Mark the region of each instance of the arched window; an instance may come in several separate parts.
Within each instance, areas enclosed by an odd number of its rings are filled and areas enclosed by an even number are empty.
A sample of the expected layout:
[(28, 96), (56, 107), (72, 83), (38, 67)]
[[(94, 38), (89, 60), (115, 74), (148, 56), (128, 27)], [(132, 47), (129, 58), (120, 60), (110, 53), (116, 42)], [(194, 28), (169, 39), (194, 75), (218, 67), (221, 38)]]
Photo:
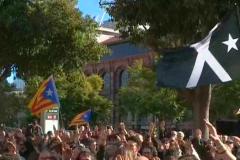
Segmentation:
[(104, 73), (102, 77), (104, 82), (103, 91), (104, 95), (109, 96), (110, 95), (111, 83), (111, 77), (110, 73)]
[(122, 87), (126, 87), (128, 84), (129, 78), (129, 74), (127, 70), (123, 70), (120, 74), (120, 78), (119, 85), (120, 89)]

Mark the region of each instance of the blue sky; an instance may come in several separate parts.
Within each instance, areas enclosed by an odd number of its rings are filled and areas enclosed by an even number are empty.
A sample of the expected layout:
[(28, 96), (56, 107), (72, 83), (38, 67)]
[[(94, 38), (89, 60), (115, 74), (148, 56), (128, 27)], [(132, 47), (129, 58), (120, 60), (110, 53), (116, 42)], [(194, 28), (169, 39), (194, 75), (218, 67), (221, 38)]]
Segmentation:
[(85, 15), (90, 15), (92, 18), (95, 17), (97, 22), (99, 22), (102, 20), (100, 19), (107, 20), (109, 19), (109, 15), (103, 10), (105, 9), (100, 8), (99, 4), (99, 0), (78, 0), (78, 6), (81, 12)]

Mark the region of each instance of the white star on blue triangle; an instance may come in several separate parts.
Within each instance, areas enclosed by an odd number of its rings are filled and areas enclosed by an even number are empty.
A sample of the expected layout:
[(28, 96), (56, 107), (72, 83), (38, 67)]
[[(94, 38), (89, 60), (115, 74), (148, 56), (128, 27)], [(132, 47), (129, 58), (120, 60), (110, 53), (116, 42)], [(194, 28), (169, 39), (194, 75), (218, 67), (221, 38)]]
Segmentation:
[(60, 105), (60, 104), (56, 90), (55, 85), (53, 81), (54, 80), (50, 80), (47, 84), (45, 90), (43, 94), (45, 98), (50, 100), (55, 103)]
[(231, 35), (232, 34), (229, 34), (228, 39), (227, 41), (221, 42), (224, 44), (228, 46), (228, 51), (226, 52), (229, 52), (233, 47), (233, 49), (238, 50), (237, 46), (236, 45), (237, 40), (238, 42), (238, 38), (233, 39)]

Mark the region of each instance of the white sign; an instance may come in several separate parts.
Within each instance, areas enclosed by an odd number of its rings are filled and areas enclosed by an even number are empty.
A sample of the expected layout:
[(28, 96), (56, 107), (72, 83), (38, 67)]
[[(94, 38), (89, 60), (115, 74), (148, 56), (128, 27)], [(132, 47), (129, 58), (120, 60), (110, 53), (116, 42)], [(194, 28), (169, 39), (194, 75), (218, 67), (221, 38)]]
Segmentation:
[(54, 125), (57, 131), (59, 129), (59, 125), (58, 120), (45, 120), (45, 125), (44, 123), (45, 128), (44, 126), (44, 131), (45, 135), (48, 131), (52, 131), (53, 134), (54, 132)]

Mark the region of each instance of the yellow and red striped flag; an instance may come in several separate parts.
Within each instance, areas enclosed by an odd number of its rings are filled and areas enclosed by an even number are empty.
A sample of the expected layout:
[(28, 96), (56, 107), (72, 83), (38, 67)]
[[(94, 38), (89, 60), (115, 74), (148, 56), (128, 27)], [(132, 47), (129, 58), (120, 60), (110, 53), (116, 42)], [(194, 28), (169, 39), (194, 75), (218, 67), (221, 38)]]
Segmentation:
[(89, 110), (82, 112), (75, 116), (72, 120), (69, 126), (79, 125), (89, 123), (92, 119), (92, 112), (89, 108)]
[(60, 104), (58, 96), (56, 89), (55, 83), (52, 76), (50, 76), (47, 80), (43, 81), (43, 82), (39, 88), (37, 92), (28, 105), (28, 107), (33, 115), (38, 115), (43, 111), (49, 109), (50, 109), (56, 106), (60, 106)]

